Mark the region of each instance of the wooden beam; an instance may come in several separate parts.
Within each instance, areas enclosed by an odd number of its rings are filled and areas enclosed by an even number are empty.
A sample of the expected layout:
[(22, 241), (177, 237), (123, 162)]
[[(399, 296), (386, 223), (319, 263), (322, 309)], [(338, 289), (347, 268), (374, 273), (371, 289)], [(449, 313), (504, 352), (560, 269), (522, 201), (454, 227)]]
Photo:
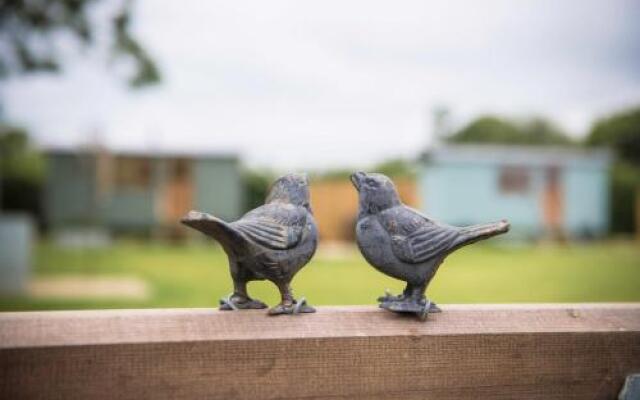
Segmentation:
[(213, 310), (125, 310), (0, 313), (0, 398), (118, 399), (297, 399), (419, 399), (430, 398), (455, 399), (615, 399), (627, 374), (640, 371), (640, 304), (602, 305), (523, 305), (443, 306), (443, 314), (432, 314), (426, 323), (369, 307), (320, 307), (318, 313), (291, 317), (269, 317), (263, 312), (220, 312)]
[(637, 187), (635, 193), (635, 205), (634, 209), (635, 221), (635, 228), (636, 238), (639, 242), (640, 240), (640, 187)]

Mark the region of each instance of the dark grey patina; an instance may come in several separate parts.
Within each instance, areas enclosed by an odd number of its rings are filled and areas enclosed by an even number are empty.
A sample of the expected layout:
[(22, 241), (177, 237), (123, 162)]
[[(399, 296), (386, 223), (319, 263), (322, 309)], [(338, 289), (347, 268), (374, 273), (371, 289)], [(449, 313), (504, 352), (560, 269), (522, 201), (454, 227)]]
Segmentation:
[(401, 295), (395, 296), (388, 293), (378, 299), (381, 308), (396, 312), (405, 312), (414, 313), (424, 320), (430, 312), (441, 311), (435, 304), (427, 300), (424, 294), (428, 285), (446, 256), (461, 247), (508, 231), (510, 225), (505, 219), (499, 222), (460, 228), (439, 223), (402, 204), (392, 181), (382, 174), (356, 172), (350, 177), (359, 194), (359, 209), (356, 227), (356, 236), (359, 249), (367, 261), (378, 270), (394, 278), (404, 281), (408, 284)]
[(290, 282), (298, 271), (312, 258), (317, 246), (317, 230), (310, 206), (308, 182), (306, 175), (290, 174), (280, 178), (272, 185), (265, 204), (249, 212), (237, 221), (228, 223), (208, 214), (192, 210), (181, 222), (219, 241), (228, 257), (231, 274), (234, 284), (234, 291), (227, 299), (222, 299), (220, 309), (225, 310), (250, 309), (260, 309), (268, 307), (262, 302), (251, 298), (247, 292), (247, 282), (266, 279), (274, 283), (278, 288), (282, 297), (282, 302), (268, 311), (272, 315), (306, 313), (315, 312), (315, 309), (308, 305), (304, 299), (295, 300), (290, 287)]
[(626, 377), (625, 382), (621, 391), (618, 396), (618, 400), (636, 400), (640, 399), (640, 374), (631, 374)]

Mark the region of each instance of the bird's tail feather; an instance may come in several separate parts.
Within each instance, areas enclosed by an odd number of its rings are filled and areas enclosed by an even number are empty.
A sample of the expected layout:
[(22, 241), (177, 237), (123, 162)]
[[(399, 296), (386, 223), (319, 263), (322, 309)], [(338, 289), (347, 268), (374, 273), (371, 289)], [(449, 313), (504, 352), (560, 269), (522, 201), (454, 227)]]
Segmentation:
[(243, 241), (241, 234), (226, 222), (210, 214), (197, 211), (191, 211), (181, 219), (181, 223), (201, 232), (206, 235), (213, 238), (222, 244), (225, 248), (230, 247), (235, 243), (239, 243)]
[(456, 247), (459, 247), (492, 237), (509, 231), (510, 225), (507, 220), (501, 220), (501, 221), (492, 223), (468, 226), (460, 229), (461, 234)]

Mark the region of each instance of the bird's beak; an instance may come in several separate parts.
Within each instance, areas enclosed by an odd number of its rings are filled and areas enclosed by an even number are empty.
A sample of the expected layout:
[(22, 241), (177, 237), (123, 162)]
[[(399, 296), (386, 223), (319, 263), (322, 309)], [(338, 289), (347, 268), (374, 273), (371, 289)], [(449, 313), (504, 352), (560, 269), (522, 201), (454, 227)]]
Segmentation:
[(360, 189), (362, 178), (366, 177), (366, 173), (359, 171), (354, 173), (353, 173), (350, 178), (355, 188), (358, 190)]

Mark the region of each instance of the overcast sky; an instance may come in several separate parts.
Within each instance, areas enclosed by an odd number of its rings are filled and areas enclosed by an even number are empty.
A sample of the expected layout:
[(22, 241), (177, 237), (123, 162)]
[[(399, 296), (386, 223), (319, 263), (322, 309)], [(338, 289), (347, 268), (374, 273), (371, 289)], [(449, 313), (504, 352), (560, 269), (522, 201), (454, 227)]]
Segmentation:
[[(640, 1), (608, 1), (562, 0), (437, 2), (417, 1), (273, 1), (265, 2), (138, 0), (134, 12), (135, 33), (157, 62), (165, 79), (159, 87), (137, 91), (129, 91), (115, 68), (93, 52), (81, 58), (70, 45), (63, 48), (68, 66), (64, 75), (37, 76), (1, 82), (5, 119), (30, 127), (38, 142), (47, 146), (69, 146), (98, 140), (114, 148), (238, 152), (248, 164), (286, 169), (318, 168), (365, 165), (394, 156), (416, 156), (432, 139), (430, 113), (434, 106), (445, 105), (450, 109), (454, 126), (461, 126), (482, 113), (494, 113), (517, 117), (547, 115), (574, 136), (583, 136), (595, 118), (624, 107), (640, 104)], [(96, 15), (108, 14), (110, 7), (95, 10)]]

